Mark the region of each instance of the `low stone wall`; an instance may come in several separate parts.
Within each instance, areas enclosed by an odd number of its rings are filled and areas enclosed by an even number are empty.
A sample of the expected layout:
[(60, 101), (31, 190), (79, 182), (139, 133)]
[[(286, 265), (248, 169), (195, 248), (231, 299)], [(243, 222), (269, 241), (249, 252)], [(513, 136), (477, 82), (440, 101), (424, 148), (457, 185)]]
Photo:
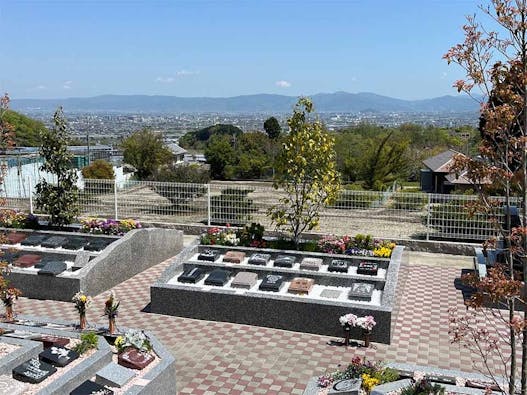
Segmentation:
[[(344, 286), (351, 281), (359, 280), (376, 283), (376, 289), (383, 289), (381, 305), (371, 305), (327, 299), (318, 299), (269, 293), (252, 292), (248, 291), (241, 294), (234, 289), (218, 287), (204, 292), (198, 287), (181, 284), (172, 284), (168, 282), (188, 265), (204, 266), (210, 268), (223, 267), (222, 263), (187, 262), (192, 256), (205, 246), (191, 245), (174, 258), (172, 263), (161, 277), (151, 288), (151, 311), (155, 313), (210, 320), (231, 322), (333, 336), (342, 337), (344, 332), (337, 319), (342, 315), (352, 313), (359, 316), (372, 315), (377, 323), (371, 338), (374, 342), (391, 343), (392, 323), (391, 318), (397, 285), (399, 267), (401, 263), (403, 247), (396, 247), (389, 262), (385, 261), (384, 266), (387, 270), (385, 279), (374, 278), (366, 279), (362, 276), (345, 275), (336, 273), (314, 272), (303, 270), (254, 266), (249, 269), (261, 275), (275, 273), (291, 277), (306, 277), (315, 279), (318, 284)], [(325, 257), (361, 260), (369, 258), (291, 251), (286, 251), (299, 257)], [(215, 249), (226, 250), (238, 249), (249, 253), (256, 252), (278, 254), (279, 250), (213, 246)], [(351, 338), (360, 339), (362, 336), (359, 329), (352, 329)], [(245, 267), (239, 269), (229, 265), (229, 271), (250, 270)]]

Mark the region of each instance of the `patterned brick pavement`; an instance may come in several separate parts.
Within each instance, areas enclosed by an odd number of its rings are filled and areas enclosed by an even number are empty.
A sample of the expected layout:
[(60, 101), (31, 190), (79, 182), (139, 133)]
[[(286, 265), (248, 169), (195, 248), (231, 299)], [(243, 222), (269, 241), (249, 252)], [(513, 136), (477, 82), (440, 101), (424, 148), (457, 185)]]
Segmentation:
[[(423, 265), (413, 261), (401, 268), (401, 280), (398, 295), (398, 311), (391, 345), (374, 344), (370, 349), (351, 347), (347, 349), (328, 345), (329, 337), (227, 323), (212, 322), (154, 314), (143, 311), (149, 303), (149, 287), (168, 265), (166, 261), (138, 275), (114, 288), (121, 303), (117, 325), (142, 328), (153, 332), (171, 351), (177, 359), (177, 386), (179, 394), (302, 394), (308, 379), (340, 364), (348, 363), (354, 355), (365, 356), (369, 359), (426, 364), (443, 368), (451, 368), (472, 371), (471, 356), (458, 346), (450, 344), (448, 332), (448, 308), (455, 306), (464, 309), (461, 292), (455, 288), (454, 282), (461, 272), (460, 267), (442, 267)], [(21, 298), (16, 307), (17, 313), (55, 318), (76, 320), (76, 314), (71, 303)], [(96, 297), (92, 309), (88, 313), (89, 320), (102, 322), (102, 307), (106, 297), (105, 293)]]

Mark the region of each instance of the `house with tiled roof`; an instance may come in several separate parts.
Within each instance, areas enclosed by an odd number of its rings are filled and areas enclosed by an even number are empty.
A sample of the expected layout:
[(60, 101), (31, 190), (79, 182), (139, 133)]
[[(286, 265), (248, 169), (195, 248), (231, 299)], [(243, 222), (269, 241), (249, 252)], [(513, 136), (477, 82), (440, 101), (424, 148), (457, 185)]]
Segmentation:
[(450, 149), (439, 154), (429, 158), (423, 161), (425, 168), (421, 169), (421, 190), (425, 192), (446, 194), (451, 193), (452, 190), (459, 190), (463, 191), (472, 187), (472, 182), (463, 174), (455, 174), (451, 169), (455, 155), (464, 155), (461, 153)]

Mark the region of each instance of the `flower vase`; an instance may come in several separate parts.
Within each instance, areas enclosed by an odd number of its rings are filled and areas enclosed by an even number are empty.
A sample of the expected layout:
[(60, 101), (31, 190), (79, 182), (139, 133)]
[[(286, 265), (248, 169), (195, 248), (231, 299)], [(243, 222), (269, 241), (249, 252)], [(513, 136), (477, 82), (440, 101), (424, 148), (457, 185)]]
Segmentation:
[(109, 319), (109, 323), (108, 332), (111, 334), (115, 334), (116, 330), (115, 317), (110, 317)]
[(80, 314), (79, 321), (79, 329), (82, 330), (86, 329), (87, 324), (86, 315), (84, 314)]
[(344, 325), (344, 333), (345, 335), (344, 340), (344, 344), (347, 348), (349, 346), (350, 340), (350, 332), (351, 328), (349, 324), (345, 324), (347, 325)]
[(368, 348), (370, 345), (370, 343), (371, 331), (367, 330), (363, 330), (364, 347)]
[(6, 305), (5, 308), (5, 318), (7, 322), (10, 322), (14, 320), (14, 316), (13, 305)]

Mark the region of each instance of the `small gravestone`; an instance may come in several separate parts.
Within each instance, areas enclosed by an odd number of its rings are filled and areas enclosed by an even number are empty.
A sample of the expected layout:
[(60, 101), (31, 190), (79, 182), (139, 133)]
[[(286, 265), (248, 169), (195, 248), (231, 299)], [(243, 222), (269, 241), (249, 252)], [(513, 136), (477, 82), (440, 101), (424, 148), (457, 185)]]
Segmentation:
[(68, 239), (62, 244), (62, 248), (70, 250), (78, 250), (88, 245), (90, 243), (85, 238), (79, 237), (72, 237)]
[(331, 289), (323, 289), (320, 295), (322, 297), (328, 298), (335, 299), (339, 298), (343, 291)]
[(266, 266), (269, 261), (272, 255), (268, 254), (260, 253), (255, 253), (250, 256), (250, 257), (248, 261), (249, 264), (256, 265), (261, 265)]
[(266, 291), (279, 292), (284, 280), (284, 277), (280, 275), (270, 274), (271, 275), (266, 275), (263, 280), (259, 287), (259, 290), (264, 291)]
[(28, 384), (18, 381), (11, 377), (6, 375), (0, 375), (0, 395), (19, 395), (25, 392), (28, 388)]
[(235, 263), (239, 264), (242, 263), (245, 258), (245, 253), (241, 251), (227, 251), (224, 256), (223, 258), (223, 262)]
[(278, 255), (274, 261), (274, 266), (279, 267), (281, 267), (292, 268), (296, 261), (296, 257), (289, 255)]
[(118, 364), (131, 369), (142, 369), (149, 365), (155, 358), (151, 353), (146, 352), (141, 352), (135, 348), (131, 348), (124, 351), (118, 355)]
[(63, 367), (67, 365), (79, 357), (78, 353), (72, 350), (67, 349), (62, 347), (57, 347), (53, 346), (46, 349), (39, 354), (39, 358), (44, 361), (58, 367)]
[(97, 239), (93, 240), (90, 240), (88, 245), (84, 246), (84, 250), (91, 251), (101, 251), (103, 250), (115, 240), (112, 239)]
[(357, 282), (352, 284), (348, 295), (349, 299), (353, 299), (363, 301), (371, 301), (372, 294), (375, 288), (374, 284)]
[(328, 266), (328, 271), (330, 272), (334, 272), (347, 273), (348, 271), (348, 261), (339, 259), (333, 259)]
[(223, 286), (227, 283), (230, 278), (231, 273), (229, 271), (221, 269), (213, 269), (205, 280), (205, 285)]
[(119, 365), (114, 363), (110, 363), (97, 372), (95, 381), (99, 384), (105, 386), (112, 387), (116, 387), (120, 388), (127, 384), (131, 379), (135, 377), (135, 372), (132, 370)]
[(257, 283), (258, 277), (256, 273), (248, 272), (238, 272), (231, 283), (231, 287), (238, 288), (242, 288), (249, 289), (251, 288)]
[(317, 258), (307, 257), (305, 259), (304, 257), (300, 264), (300, 269), (305, 270), (318, 271), (322, 265), (323, 261), (321, 258)]
[(367, 275), (376, 276), (378, 273), (378, 263), (374, 262), (370, 262), (364, 261), (359, 263), (357, 270), (357, 274)]
[(39, 335), (35, 333), (22, 331), (16, 331), (9, 333), (4, 333), (3, 336), (21, 339), (34, 339), (38, 337), (39, 337)]
[(41, 382), (51, 375), (57, 371), (57, 369), (49, 364), (45, 362), (41, 361), (37, 358), (33, 358), (16, 367), (12, 371), (13, 378), (14, 378), (20, 381), (35, 384)]
[(46, 275), (55, 276), (67, 270), (67, 265), (65, 262), (61, 261), (48, 261), (50, 262), (46, 262), (43, 266), (38, 272), (39, 275)]
[(66, 237), (58, 236), (53, 236), (46, 239), (41, 243), (41, 247), (50, 248), (58, 248), (62, 246), (66, 241)]
[(25, 238), (26, 240), (27, 235), (26, 233), (16, 232), (11, 232), (7, 234), (7, 239), (10, 244), (16, 244), (21, 243)]
[(87, 265), (90, 260), (91, 256), (89, 252), (83, 251), (76, 253), (76, 255), (75, 260), (72, 266), (71, 270), (74, 271), (82, 269), (83, 267)]
[(190, 283), (195, 284), (201, 280), (204, 276), (206, 271), (202, 268), (198, 267), (192, 267), (187, 269), (179, 276), (177, 280), (180, 282), (185, 283)]
[(297, 277), (292, 280), (289, 286), (288, 291), (290, 293), (296, 294), (307, 295), (311, 290), (314, 284), (314, 280), (309, 278), (307, 278)]
[(45, 348), (56, 347), (63, 347), (69, 344), (69, 339), (61, 337), (50, 335), (42, 335), (40, 336), (35, 338), (35, 340), (40, 341), (43, 343), (43, 347)]
[(93, 381), (88, 380), (85, 381), (71, 392), (70, 391), (70, 395), (113, 395), (114, 392), (107, 388)]
[(359, 379), (350, 379), (342, 380), (335, 382), (329, 391), (327, 395), (357, 395), (361, 394), (361, 389), (362, 379), (358, 378)]
[(27, 268), (32, 267), (39, 263), (42, 258), (40, 255), (34, 254), (26, 254), (22, 255), (13, 262), (13, 265), (17, 267), (23, 268)]
[(43, 241), (47, 238), (47, 236), (41, 235), (30, 235), (21, 241), (21, 245), (26, 246), (40, 246)]
[(198, 260), (213, 262), (218, 258), (220, 254), (219, 253), (217, 250), (207, 249), (203, 251), (198, 255)]

